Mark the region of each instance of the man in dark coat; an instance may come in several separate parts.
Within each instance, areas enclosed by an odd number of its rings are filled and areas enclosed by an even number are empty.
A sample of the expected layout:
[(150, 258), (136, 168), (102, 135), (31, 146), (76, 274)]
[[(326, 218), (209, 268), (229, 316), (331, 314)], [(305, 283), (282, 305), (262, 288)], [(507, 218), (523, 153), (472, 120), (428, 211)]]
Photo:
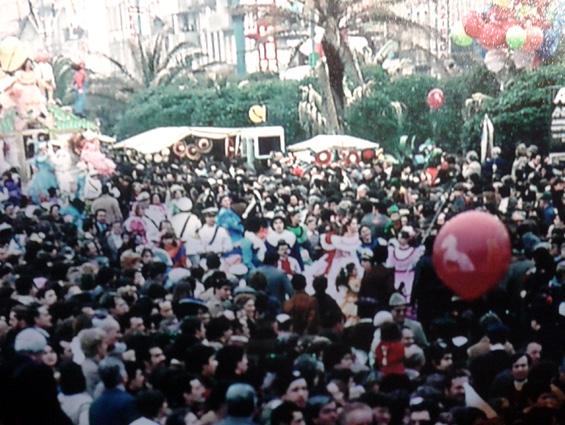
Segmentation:
[(31, 328), (27, 328), (20, 332), (16, 340), (14, 357), (0, 367), (0, 398), (2, 402), (2, 408), (0, 408), (0, 422), (4, 425), (72, 425), (71, 421), (62, 410), (57, 397), (57, 385), (52, 370), (41, 361), (47, 341), (43, 335)]
[(101, 364), (99, 374), (105, 388), (101, 395), (92, 404), (89, 411), (90, 425), (128, 425), (139, 417), (134, 397), (125, 391), (123, 384), (124, 382), (125, 370), (121, 369), (119, 364), (113, 363)]
[(395, 272), (393, 268), (388, 268), (384, 266), (388, 256), (388, 248), (385, 246), (377, 246), (373, 252), (373, 265), (364, 275), (362, 280), (359, 294), (359, 298), (371, 298), (376, 301), (379, 309), (385, 309), (388, 305), (388, 301), (394, 290), (394, 286)]

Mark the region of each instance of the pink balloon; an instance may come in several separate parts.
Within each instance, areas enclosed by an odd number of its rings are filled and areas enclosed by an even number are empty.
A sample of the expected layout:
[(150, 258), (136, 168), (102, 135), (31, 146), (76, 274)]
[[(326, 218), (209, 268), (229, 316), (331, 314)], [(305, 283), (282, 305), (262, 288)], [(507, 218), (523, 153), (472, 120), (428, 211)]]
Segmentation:
[(436, 88), (431, 90), (428, 94), (427, 99), (427, 103), (431, 109), (435, 110), (440, 109), (443, 105), (445, 101), (445, 96), (442, 90), (438, 88)]

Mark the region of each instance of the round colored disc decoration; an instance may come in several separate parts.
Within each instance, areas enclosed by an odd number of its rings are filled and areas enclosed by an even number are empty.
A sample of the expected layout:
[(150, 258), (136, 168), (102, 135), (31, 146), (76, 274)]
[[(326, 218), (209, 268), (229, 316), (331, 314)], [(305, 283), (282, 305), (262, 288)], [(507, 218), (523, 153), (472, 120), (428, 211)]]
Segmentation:
[(431, 90), (428, 94), (427, 99), (427, 103), (430, 108), (434, 110), (436, 110), (440, 109), (443, 105), (445, 101), (445, 96), (442, 90), (438, 88), (436, 88)]
[(511, 247), (510, 238), (505, 226), (498, 218), (488, 213), (476, 211), (470, 211), (458, 215), (446, 223), (441, 229), (435, 241), (433, 249), (433, 264), (442, 282), (462, 298), (466, 300), (472, 300), (480, 297), (496, 285), (504, 276), (508, 269), (511, 257)]
[(527, 33), (520, 25), (516, 25), (509, 28), (506, 34), (506, 42), (508, 46), (512, 49), (516, 50), (520, 49), (526, 44)]

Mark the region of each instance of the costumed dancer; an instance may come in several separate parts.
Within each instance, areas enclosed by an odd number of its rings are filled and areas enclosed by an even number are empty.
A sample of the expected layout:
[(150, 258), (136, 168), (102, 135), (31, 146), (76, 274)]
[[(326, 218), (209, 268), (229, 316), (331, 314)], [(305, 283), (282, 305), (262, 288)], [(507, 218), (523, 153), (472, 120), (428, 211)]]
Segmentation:
[(246, 222), (246, 229), (247, 229), (241, 242), (242, 261), (250, 272), (256, 268), (262, 265), (265, 257), (266, 249), (265, 241), (268, 227), (265, 220), (254, 216), (251, 216)]
[(285, 217), (283, 212), (279, 210), (275, 215), (273, 219), (268, 233), (266, 239), (266, 244), (267, 252), (277, 253), (279, 242), (282, 240), (286, 242), (290, 250), (290, 256), (297, 260), (300, 266), (301, 270), (303, 270), (303, 262), (300, 251), (300, 247), (297, 243), (296, 236), (290, 231), (285, 229)]
[(80, 159), (89, 165), (98, 174), (104, 176), (108, 176), (113, 174), (116, 168), (116, 164), (110, 159), (105, 156), (100, 150), (100, 143), (94, 134), (87, 132), (83, 134), (84, 141), (80, 155)]
[(228, 195), (224, 195), (221, 199), (221, 208), (218, 214), (216, 221), (219, 226), (227, 230), (234, 246), (239, 246), (244, 234), (244, 227), (242, 223), (241, 218), (232, 208), (232, 198)]
[[(68, 194), (75, 192), (77, 188), (78, 170), (74, 165), (72, 156), (67, 142), (61, 140), (58, 151), (52, 153), (51, 160), (54, 165), (57, 178), (62, 192)], [(52, 141), (51, 144), (59, 143), (56, 141)]]
[(124, 222), (124, 226), (126, 230), (132, 234), (136, 239), (138, 244), (148, 244), (147, 234), (144, 217), (145, 210), (145, 206), (140, 202), (136, 202), (133, 206), (132, 210), (128, 219)]
[(162, 237), (161, 230), (161, 222), (168, 220), (168, 214), (166, 206), (162, 203), (159, 194), (153, 194), (151, 198), (151, 204), (145, 209), (146, 226), (148, 230), (148, 239), (154, 243), (158, 243)]
[(186, 197), (182, 197), (174, 200), (174, 210), (177, 212), (172, 216), (171, 221), (173, 228), (178, 239), (184, 243), (186, 250), (186, 254), (190, 259), (193, 264), (198, 264), (198, 257), (203, 249), (198, 234), (202, 224), (199, 218), (191, 212), (193, 205), (192, 201)]
[(403, 294), (407, 300), (410, 300), (415, 274), (415, 267), (420, 258), (424, 253), (425, 247), (421, 245), (416, 247), (411, 244), (415, 236), (415, 232), (413, 228), (409, 226), (405, 226), (400, 232), (398, 238), (390, 240), (388, 249), (389, 251), (386, 267), (395, 268), (395, 289)]
[(48, 189), (53, 188), (58, 189), (59, 187), (53, 164), (50, 159), (49, 146), (47, 142), (37, 142), (36, 147), (36, 153), (31, 162), (32, 169), (34, 173), (27, 189), (27, 194), (37, 205), (49, 197)]
[(73, 77), (72, 88), (75, 96), (75, 100), (73, 106), (73, 113), (78, 116), (84, 118), (86, 117), (86, 103), (87, 81), (87, 74), (84, 61), (79, 63), (80, 64), (74, 66), (75, 72)]
[(49, 62), (49, 55), (44, 51), (40, 51), (36, 56), (36, 64), (35, 71), (37, 76), (43, 83), (43, 90), (45, 91), (48, 102), (53, 102), (53, 95), (56, 88), (56, 84), (52, 65)]
[(360, 279), (362, 278), (364, 271), (358, 258), (357, 251), (362, 244), (359, 238), (357, 218), (345, 219), (342, 225), (341, 234), (337, 235), (332, 231), (321, 236), (320, 242), (323, 249), (326, 253), (309, 267), (306, 274), (308, 279), (312, 281), (314, 277), (321, 275), (327, 276), (328, 282), (328, 286), (327, 293), (336, 299), (338, 294), (338, 290), (336, 286), (336, 281), (342, 269), (352, 263), (357, 271), (356, 276)]
[(20, 70), (16, 71), (14, 75), (15, 79), (13, 90), (14, 94), (17, 98), (16, 104), (17, 104), (20, 116), (25, 119), (36, 119), (40, 118), (47, 119), (49, 115), (46, 104), (46, 99), (42, 92), (47, 87), (43, 81), (39, 79), (34, 69), (31, 59), (27, 59), (24, 63)]

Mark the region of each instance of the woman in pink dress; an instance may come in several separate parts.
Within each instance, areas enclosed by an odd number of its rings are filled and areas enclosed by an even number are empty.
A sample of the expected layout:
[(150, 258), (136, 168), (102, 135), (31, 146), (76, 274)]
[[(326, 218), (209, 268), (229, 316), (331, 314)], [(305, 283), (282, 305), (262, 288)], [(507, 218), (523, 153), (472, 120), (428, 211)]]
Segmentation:
[(110, 159), (105, 156), (100, 150), (100, 142), (95, 138), (85, 138), (80, 157), (80, 159), (89, 165), (89, 168), (95, 170), (98, 175), (108, 176), (113, 174), (116, 168), (116, 164)]

